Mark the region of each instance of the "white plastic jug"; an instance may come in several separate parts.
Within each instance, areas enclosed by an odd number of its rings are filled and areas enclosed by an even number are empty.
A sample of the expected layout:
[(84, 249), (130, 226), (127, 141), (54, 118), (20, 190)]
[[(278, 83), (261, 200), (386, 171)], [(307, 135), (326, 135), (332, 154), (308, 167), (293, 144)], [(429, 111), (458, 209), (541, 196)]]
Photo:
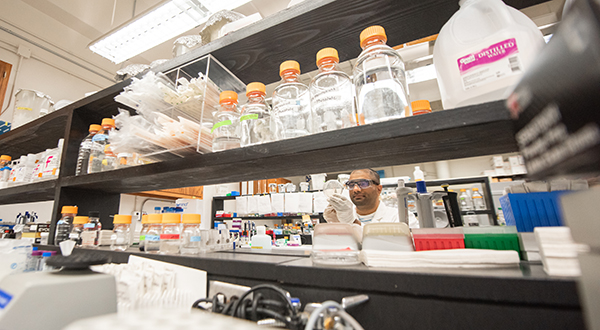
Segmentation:
[(532, 63), (544, 44), (543, 36), (533, 21), (517, 10), (504, 4), (501, 0), (460, 0), (460, 8), (442, 28), (434, 47), (434, 59), (443, 105), (445, 109), (498, 100), (506, 97), (507, 90), (518, 82), (523, 73)]

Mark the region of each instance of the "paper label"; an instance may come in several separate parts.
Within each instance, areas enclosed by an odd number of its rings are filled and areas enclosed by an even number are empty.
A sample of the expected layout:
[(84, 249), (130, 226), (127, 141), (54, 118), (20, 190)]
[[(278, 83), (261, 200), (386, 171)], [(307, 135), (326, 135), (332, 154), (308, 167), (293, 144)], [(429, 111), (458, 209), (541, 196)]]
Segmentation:
[(79, 234), (77, 233), (70, 233), (69, 235), (69, 239), (77, 239), (79, 238)]
[(511, 38), (489, 46), (476, 52), (458, 58), (457, 62), (464, 90), (468, 90), (477, 87), (482, 86), (512, 75), (521, 73), (522, 70), (518, 54), (518, 49), (515, 38)]
[(155, 242), (160, 241), (160, 236), (158, 235), (148, 235), (148, 233), (145, 237), (145, 241), (153, 241)]
[(84, 149), (91, 149), (92, 147), (93, 142), (89, 140), (87, 140), (81, 143), (81, 148)]
[(108, 140), (108, 135), (104, 134), (97, 134), (93, 136), (92, 139), (93, 142), (99, 142)]
[(95, 224), (93, 223), (85, 223), (83, 227), (87, 229), (91, 229), (95, 228)]
[(161, 234), (160, 236), (160, 240), (178, 240), (180, 237), (180, 235), (178, 234)]
[(232, 121), (230, 120), (227, 120), (219, 122), (215, 124), (214, 123), (212, 130), (211, 128), (211, 133), (212, 133), (218, 128), (223, 126), (227, 126), (232, 124)]
[(201, 240), (201, 236), (191, 236), (190, 238), (190, 242), (200, 242)]
[(96, 232), (94, 231), (84, 231), (81, 235), (82, 240), (81, 243), (82, 246), (93, 246), (95, 243), (96, 236)]
[(258, 119), (258, 114), (250, 114), (246, 115), (240, 117), (240, 122), (242, 122), (246, 120)]
[(17, 107), (18, 110), (23, 110), (32, 111), (32, 108), (28, 107)]

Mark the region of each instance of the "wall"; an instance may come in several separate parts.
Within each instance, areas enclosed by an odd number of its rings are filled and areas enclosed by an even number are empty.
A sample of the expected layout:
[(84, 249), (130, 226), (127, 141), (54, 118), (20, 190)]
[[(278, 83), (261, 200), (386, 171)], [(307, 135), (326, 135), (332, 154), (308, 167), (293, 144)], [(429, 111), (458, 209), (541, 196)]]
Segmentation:
[(14, 221), (19, 213), (24, 214), (26, 210), (31, 214), (33, 210), (38, 216), (38, 222), (46, 222), (50, 221), (52, 212), (53, 205), (53, 201), (45, 201), (47, 202), (29, 203), (22, 203), (18, 204), (4, 205), (0, 206), (0, 219), (4, 222), (14, 222)]

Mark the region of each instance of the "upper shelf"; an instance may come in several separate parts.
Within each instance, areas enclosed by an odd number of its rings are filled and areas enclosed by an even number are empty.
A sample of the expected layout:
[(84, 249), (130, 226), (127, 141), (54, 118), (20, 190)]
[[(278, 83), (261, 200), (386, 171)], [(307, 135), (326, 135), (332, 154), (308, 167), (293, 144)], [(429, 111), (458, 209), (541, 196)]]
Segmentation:
[(207, 154), (200, 154), (176, 160), (99, 173), (62, 178), (61, 186), (116, 193), (122, 193), (262, 179), (286, 176), (294, 176), (332, 171), (352, 170), (357, 168), (389, 166), (486, 155), (492, 153), (514, 152), (518, 150), (514, 137), (514, 129), (503, 101), (488, 103), (350, 128), (248, 147)]
[[(211, 54), (229, 69), (246, 84), (256, 80), (268, 84), (279, 81), (278, 69), (279, 64), (286, 60), (294, 59), (300, 63), (302, 73), (316, 70), (316, 52), (325, 47), (337, 48), (341, 62), (355, 58), (360, 54), (359, 35), (364, 28), (375, 24), (385, 27), (388, 40), (387, 44), (394, 46), (439, 33), (442, 27), (459, 8), (457, 0), (346, 0), (342, 1), (326, 0), (310, 0), (299, 4), (270, 16), (172, 60), (154, 70), (164, 72), (188, 63), (206, 54)], [(519, 10), (546, 1), (532, 0), (506, 0), (505, 3)], [(199, 72), (192, 72), (194, 76)]]

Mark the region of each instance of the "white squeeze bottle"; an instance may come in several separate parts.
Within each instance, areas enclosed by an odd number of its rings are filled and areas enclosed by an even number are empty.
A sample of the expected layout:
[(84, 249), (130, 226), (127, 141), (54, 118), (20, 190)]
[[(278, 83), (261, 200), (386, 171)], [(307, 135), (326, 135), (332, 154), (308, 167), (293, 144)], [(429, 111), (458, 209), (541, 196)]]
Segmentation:
[(43, 152), (38, 154), (39, 156), (32, 171), (30, 182), (32, 182), (37, 181), (41, 179), (42, 173), (44, 166), (44, 162), (46, 158), (46, 155), (52, 151), (52, 149), (47, 149)]
[(508, 89), (517, 83), (526, 69), (532, 64), (545, 42), (541, 33), (533, 21), (517, 10), (504, 4), (501, 0), (460, 0), (460, 8), (442, 28), (434, 46), (434, 61), (444, 109), (448, 109), (503, 99)]
[(55, 179), (58, 177), (59, 173), (62, 151), (64, 143), (64, 139), (59, 139), (57, 148), (53, 149), (49, 152), (46, 155), (42, 165), (42, 169), (41, 176), (42, 180)]
[(420, 166), (415, 166), (415, 169), (413, 173), (413, 177), (415, 181), (424, 181), (424, 174), (422, 170), (421, 171)]

